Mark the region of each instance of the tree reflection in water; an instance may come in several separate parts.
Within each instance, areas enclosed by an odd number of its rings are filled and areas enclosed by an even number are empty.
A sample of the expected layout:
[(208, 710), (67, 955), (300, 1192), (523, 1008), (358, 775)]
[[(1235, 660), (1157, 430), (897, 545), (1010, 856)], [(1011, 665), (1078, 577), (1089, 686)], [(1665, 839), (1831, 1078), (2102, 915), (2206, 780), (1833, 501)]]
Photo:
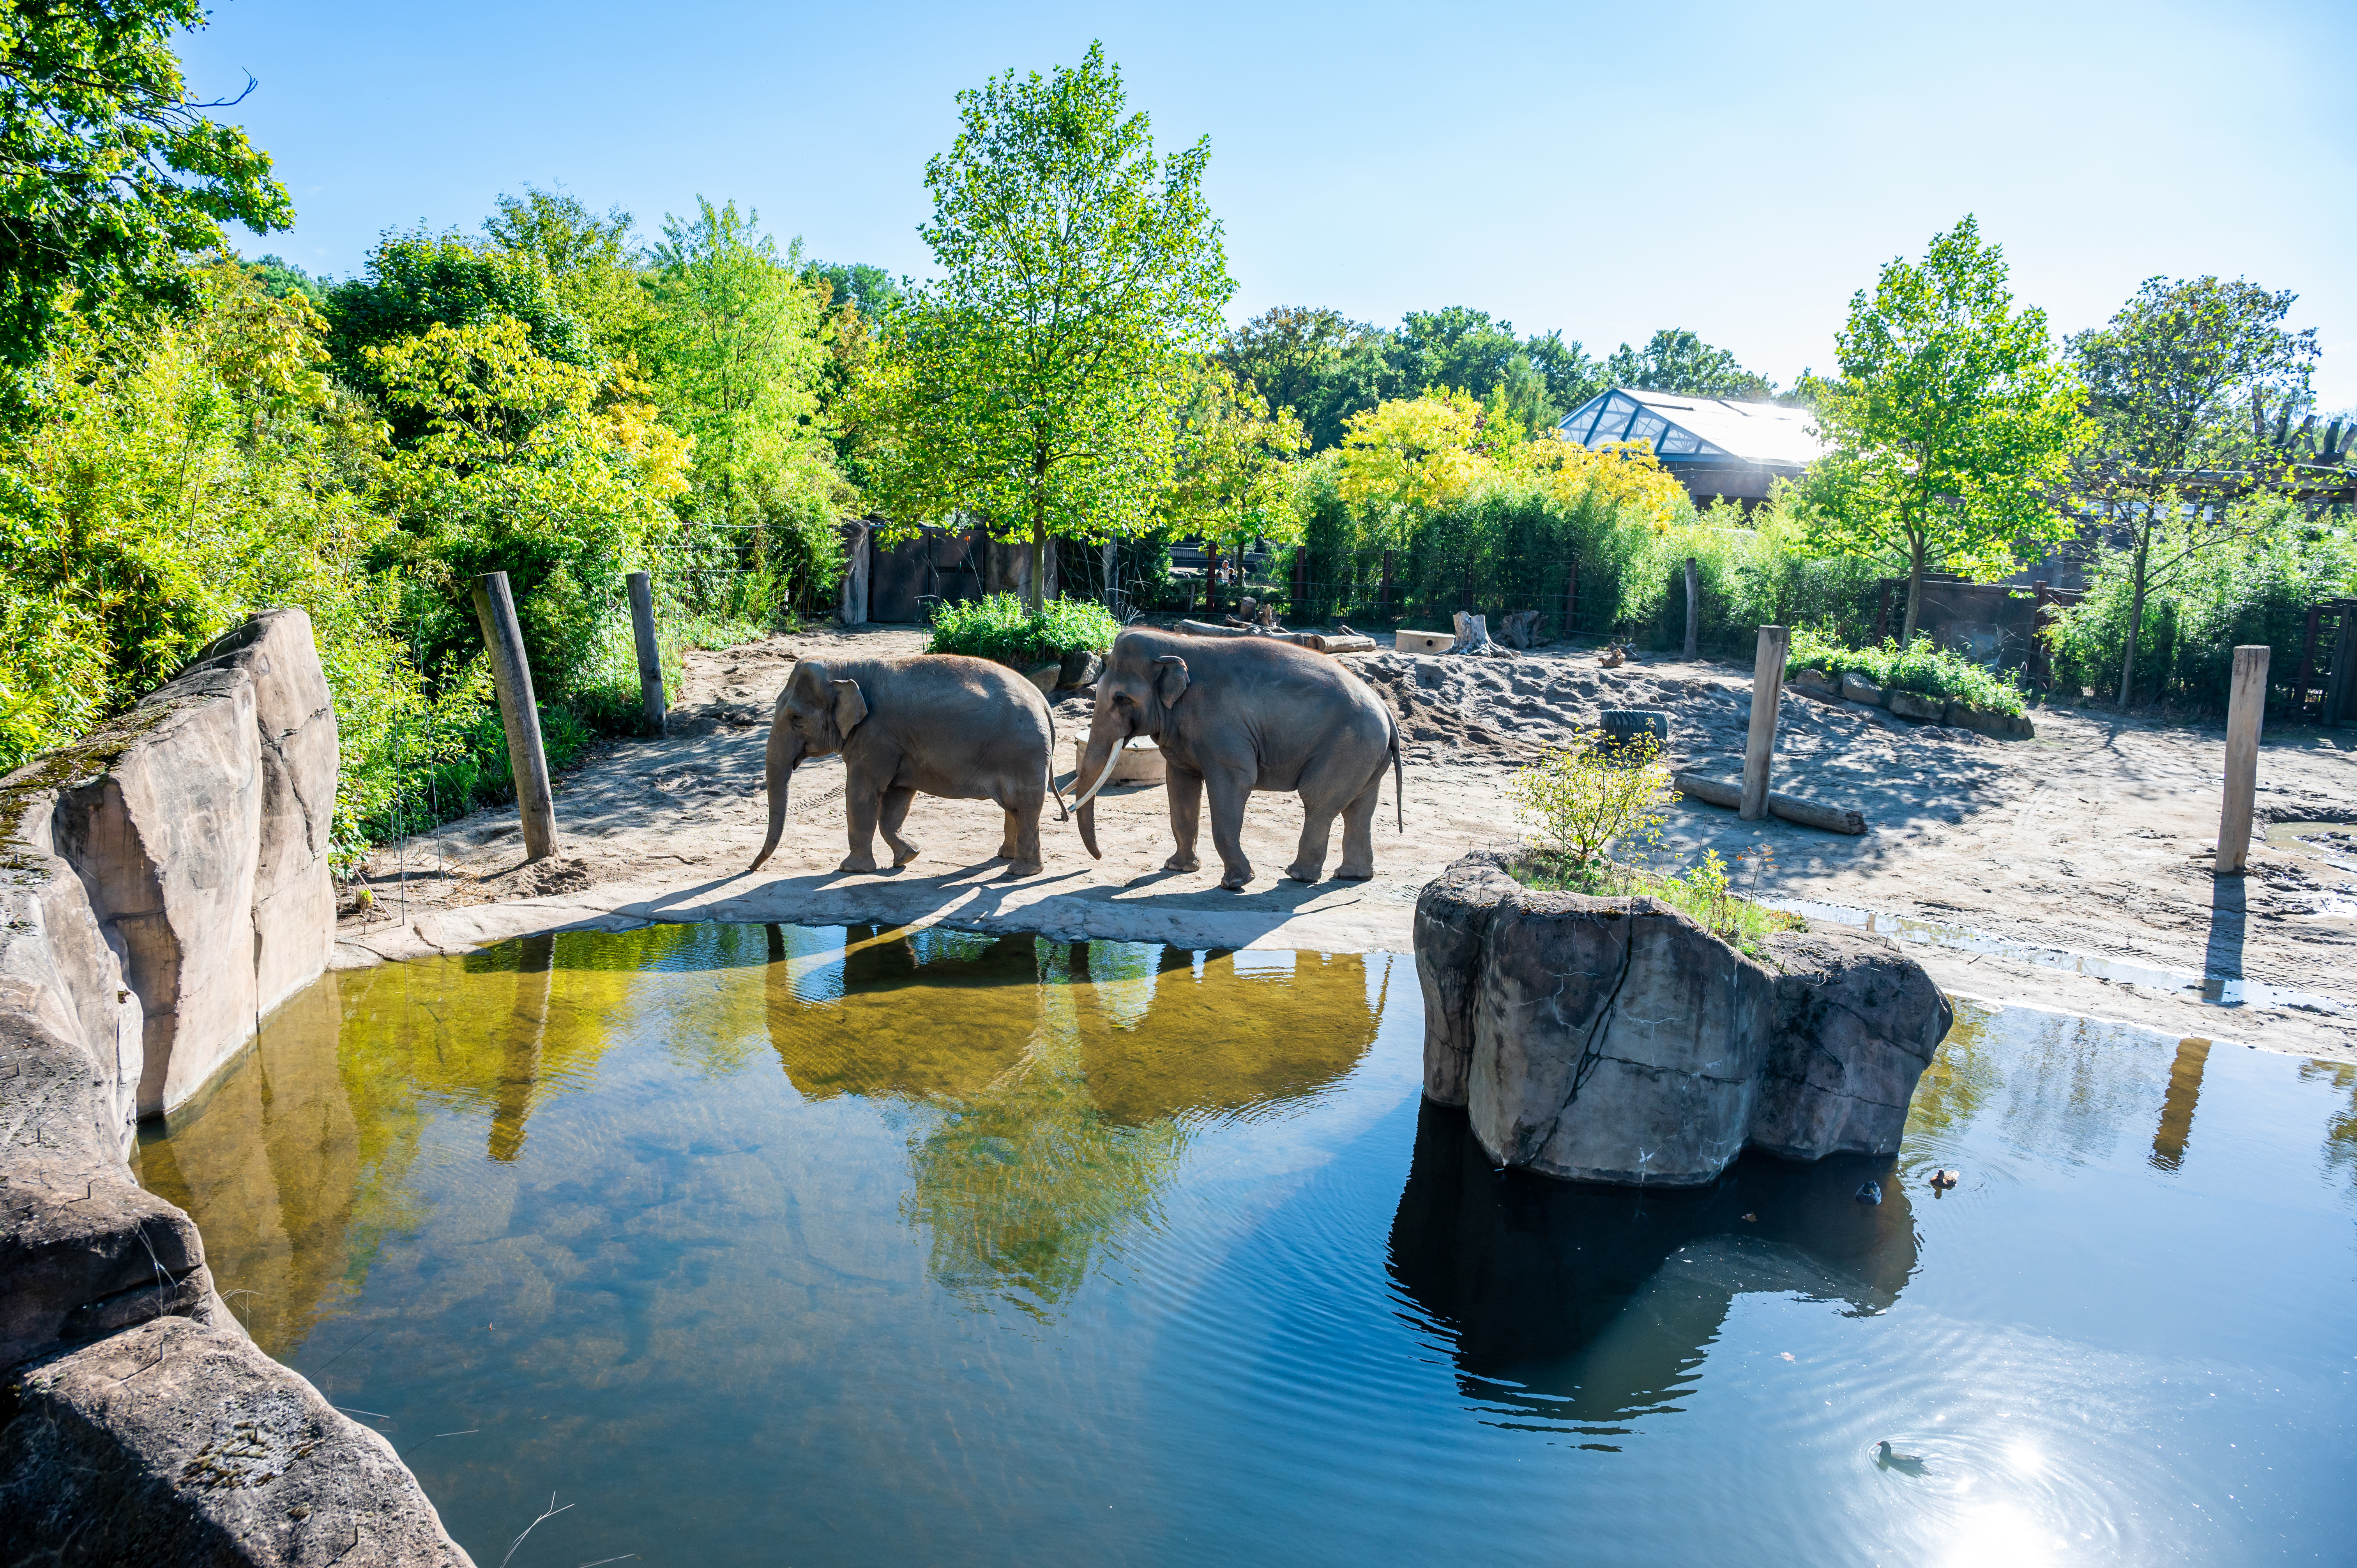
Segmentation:
[[(1888, 1310), (1914, 1270), (1918, 1251), (1909, 1199), (1889, 1159), (1842, 1155), (1807, 1165), (1746, 1155), (1708, 1189), (1644, 1190), (1567, 1184), (1492, 1168), (1461, 1111), (1422, 1105), (1411, 1170), (1392, 1231), (1389, 1263), (1394, 1280), (1454, 1348), (1462, 1394), (1512, 1423), (1561, 1426), (1599, 1437), (1623, 1434), (1635, 1417), (1676, 1407), (1738, 1294), (1769, 1291), (1847, 1303), (1859, 1315)], [(1879, 1180), (1887, 1196), (1878, 1207), (1856, 1201), (1858, 1185)]]
[(1232, 953), (1193, 954), (1150, 944), (986, 937), (935, 929), (850, 929), (838, 968), (794, 964), (785, 928), (773, 929), (770, 979), (771, 1038), (791, 1081), (808, 1099), (851, 1093), (909, 1106), (911, 1187), (902, 1216), (929, 1237), (931, 1273), (944, 1288), (1043, 1315), (1068, 1298), (1126, 1228), (1149, 1222), (1186, 1147), (1188, 1127), (1209, 1116), (1246, 1116), (1317, 1093), (1345, 1076), (1373, 1039), (1379, 1009), (1359, 956), (1300, 955), (1285, 975), (1239, 975)]

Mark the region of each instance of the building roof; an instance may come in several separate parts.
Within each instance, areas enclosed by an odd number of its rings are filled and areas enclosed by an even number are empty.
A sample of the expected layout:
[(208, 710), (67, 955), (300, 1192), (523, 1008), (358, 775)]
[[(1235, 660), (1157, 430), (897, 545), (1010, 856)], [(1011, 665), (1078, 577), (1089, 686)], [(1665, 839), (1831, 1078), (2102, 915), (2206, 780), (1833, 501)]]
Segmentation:
[(1813, 417), (1808, 411), (1776, 403), (1697, 397), (1615, 387), (1589, 400), (1563, 419), (1557, 427), (1566, 436), (1590, 446), (1608, 441), (1650, 439), (1656, 454), (1667, 463), (1728, 458), (1775, 465), (1804, 466), (1823, 455), (1823, 443), (1810, 432)]

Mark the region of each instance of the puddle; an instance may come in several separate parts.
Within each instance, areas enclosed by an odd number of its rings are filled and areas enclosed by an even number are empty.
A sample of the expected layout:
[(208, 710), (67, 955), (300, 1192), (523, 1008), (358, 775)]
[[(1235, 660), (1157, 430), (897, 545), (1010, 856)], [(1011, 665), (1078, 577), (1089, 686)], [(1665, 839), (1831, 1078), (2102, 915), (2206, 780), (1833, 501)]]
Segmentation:
[[(2357, 1526), (2348, 1385), (2357, 1360), (2357, 1068), (1968, 1003), (1919, 1090), (1900, 1156), (1794, 1165), (1751, 1156), (1699, 1193), (1583, 1188), (1492, 1173), (1458, 1113), (1421, 1106), (1419, 986), (1405, 956), (1209, 950), (905, 929), (703, 925), (543, 937), (472, 954), (329, 975), (279, 1011), (202, 1106), (142, 1133), (140, 1177), (199, 1219), (216, 1280), (261, 1342), (393, 1440), (476, 1561), (490, 1564), (557, 1496), (511, 1568), (625, 1559), (684, 1564), (1504, 1563), (1772, 1561), (2211, 1563), (2341, 1556)], [(1879, 1439), (1927, 1457), (1921, 1475), (1876, 1464)]]
[(1758, 902), (1785, 912), (1848, 926), (1897, 940), (2001, 957), (2009, 961), (2177, 993), (2190, 999), (2227, 1007), (2272, 1006), (2330, 1015), (2348, 1015), (2357, 1007), (2332, 996), (2239, 978), (2222, 977), (2017, 942), (1961, 926), (1804, 899), (1760, 897)]

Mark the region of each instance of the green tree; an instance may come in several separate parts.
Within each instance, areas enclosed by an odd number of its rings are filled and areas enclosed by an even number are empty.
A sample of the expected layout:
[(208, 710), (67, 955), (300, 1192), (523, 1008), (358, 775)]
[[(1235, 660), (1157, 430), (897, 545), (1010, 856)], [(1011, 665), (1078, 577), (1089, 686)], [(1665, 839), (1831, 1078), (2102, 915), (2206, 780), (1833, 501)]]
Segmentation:
[(630, 214), (617, 206), (599, 215), (575, 195), (527, 186), (525, 196), (500, 195), (496, 211), (482, 226), (485, 237), (496, 250), (537, 257), (547, 272), (558, 306), (585, 328), (598, 352), (610, 356), (630, 350), (646, 328), (651, 313)]
[(1029, 534), (1029, 600), (1041, 596), (1048, 537), (1130, 535), (1149, 530), (1171, 470), (1175, 413), (1187, 351), (1210, 345), (1233, 285), (1226, 273), (1220, 230), (1201, 195), (1208, 141), (1157, 161), (1146, 113), (1125, 114), (1121, 74), (1093, 44), (1079, 67), (1019, 79), (1011, 71), (958, 97), (963, 129), (952, 149), (927, 164), (935, 213), (920, 230), (943, 274), (891, 314), (882, 365), (859, 399), (875, 452), (870, 491), (902, 522), (971, 510), (999, 532)]
[(1339, 311), (1325, 307), (1276, 306), (1224, 334), (1217, 357), (1240, 384), (1252, 388), (1272, 409), (1290, 409), (1306, 419), (1317, 407), (1320, 395), (1355, 334), (1371, 329), (1355, 327)]
[(1290, 460), (1305, 445), (1301, 424), (1289, 409), (1271, 411), (1265, 398), (1241, 384), (1224, 366), (1212, 361), (1194, 380), (1193, 392), (1182, 420), (1177, 476), (1166, 513), (1178, 531), (1208, 540), (1232, 558), (1261, 537), (1281, 546), (1299, 542), (1300, 524), (1290, 504)]
[(1633, 350), (1625, 341), (1605, 364), (1606, 385), (1707, 397), (1760, 401), (1775, 397), (1775, 383), (1741, 367), (1731, 351), (1712, 347), (1686, 329), (1657, 329), (1642, 350)]
[(0, 363), (18, 379), (39, 363), (71, 291), (96, 306), (155, 304), (187, 311), (198, 302), (183, 256), (218, 246), (224, 220), (264, 233), (292, 224), (293, 211), (286, 191), (270, 177), (271, 162), (240, 130), (207, 117), (223, 105), (191, 97), (169, 42), (174, 32), (202, 27), (206, 17), (197, 0), (0, 0)]
[(2120, 656), (2117, 699), (2124, 707), (2131, 702), (2147, 599), (2185, 573), (2255, 536), (2266, 510), (2226, 505), (2223, 497), (2185, 499), (2186, 487), (2201, 485), (2201, 470), (2245, 470), (2245, 485), (2265, 485), (2263, 469), (2282, 462), (2264, 431), (2268, 408), (2289, 409), (2306, 401), (2318, 349), (2314, 331), (2287, 331), (2281, 325), (2297, 295), (2208, 276), (2192, 280), (2147, 279), (2105, 326), (2078, 333), (2068, 343), (2071, 364), (2086, 386), (2099, 434), (2075, 464), (2074, 485), (2083, 499), (2100, 510), (2114, 538), (2126, 538), (2120, 568), (2130, 599)]
[(1554, 426), (1571, 411), (1610, 385), (1604, 363), (1586, 352), (1578, 339), (1566, 341), (1559, 330), (1544, 335), (1534, 335), (1525, 341), (1524, 352), (1544, 388), (1544, 404), (1534, 425)]
[(1882, 269), (1874, 291), (1857, 290), (1836, 343), (1839, 377), (1809, 384), (1828, 452), (1810, 475), (1816, 542), (1838, 553), (1880, 554), (1901, 564), (1909, 583), (1902, 643), (1911, 640), (1918, 624), (1922, 575), (1933, 565), (2001, 576), (2012, 569), (2016, 543), (2065, 538), (2073, 526), (2056, 500), (2066, 487), (2071, 457), (2089, 434), (2079, 384), (2057, 360), (2042, 310), (2014, 308), (2000, 246), (1983, 242), (1973, 216), (1933, 241), (1922, 263), (1896, 257)]
[(693, 220), (669, 219), (653, 252), (656, 318), (649, 335), (651, 371), (665, 420), (695, 440), (692, 487), (682, 505), (686, 517), (701, 529), (723, 531), (740, 567), (754, 575), (753, 598), (738, 605), (741, 613), (769, 613), (789, 598), (806, 599), (833, 586), (841, 555), (834, 527), (837, 492), (842, 490), (821, 417), (820, 388), (829, 362), (820, 296), (801, 276), (800, 257), (759, 231), (758, 214), (701, 199)]
[(902, 291), (886, 270), (865, 263), (833, 263), (813, 261), (803, 266), (803, 281), (813, 285), (823, 280), (827, 285), (829, 301), (839, 307), (847, 304), (872, 319), (899, 301)]

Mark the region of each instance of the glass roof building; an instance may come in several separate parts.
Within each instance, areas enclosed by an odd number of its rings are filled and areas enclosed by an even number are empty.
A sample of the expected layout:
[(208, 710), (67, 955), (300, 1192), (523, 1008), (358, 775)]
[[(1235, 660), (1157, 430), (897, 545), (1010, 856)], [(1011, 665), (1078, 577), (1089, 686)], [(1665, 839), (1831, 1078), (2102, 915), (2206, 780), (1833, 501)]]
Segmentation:
[(1824, 451), (1807, 411), (1778, 404), (1614, 388), (1591, 398), (1559, 422), (1561, 434), (1589, 447), (1611, 442), (1646, 440), (1665, 467), (1684, 482), (1699, 505), (1719, 496), (1750, 505), (1765, 499), (1775, 478), (1796, 478)]

